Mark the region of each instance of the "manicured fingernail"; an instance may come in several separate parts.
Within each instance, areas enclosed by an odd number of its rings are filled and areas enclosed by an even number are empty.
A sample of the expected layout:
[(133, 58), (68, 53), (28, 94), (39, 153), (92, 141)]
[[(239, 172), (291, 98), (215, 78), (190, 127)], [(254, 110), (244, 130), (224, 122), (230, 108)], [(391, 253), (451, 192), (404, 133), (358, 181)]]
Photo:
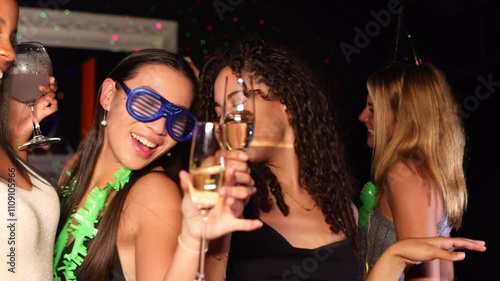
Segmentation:
[(245, 153), (239, 153), (238, 158), (239, 156), (239, 159), (247, 161), (245, 160), (248, 160), (248, 155)]

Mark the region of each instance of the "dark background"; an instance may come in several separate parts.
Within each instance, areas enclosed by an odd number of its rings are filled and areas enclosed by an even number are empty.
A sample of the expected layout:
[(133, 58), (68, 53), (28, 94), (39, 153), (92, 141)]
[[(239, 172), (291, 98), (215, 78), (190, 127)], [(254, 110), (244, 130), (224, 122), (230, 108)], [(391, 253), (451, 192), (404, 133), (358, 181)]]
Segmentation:
[[(487, 253), (468, 253), (465, 261), (456, 263), (457, 280), (500, 280), (499, 270), (495, 268), (495, 261), (500, 261), (497, 241), (493, 229), (498, 212), (499, 184), (494, 175), (500, 175), (499, 154), (498, 115), (493, 112), (499, 111), (500, 61), (500, 13), (492, 1), (481, 0), (391, 1), (317, 1), (227, 0), (205, 1), (200, 0), (166, 1), (141, 0), (79, 1), (74, 0), (60, 5), (61, 9), (174, 20), (179, 22), (179, 53), (191, 57), (199, 67), (208, 59), (215, 48), (251, 31), (256, 31), (275, 42), (284, 43), (294, 48), (324, 77), (331, 92), (332, 105), (341, 123), (342, 134), (348, 144), (350, 160), (361, 184), (368, 179), (371, 152), (366, 146), (366, 130), (357, 120), (357, 116), (364, 106), (366, 95), (365, 81), (368, 74), (390, 61), (397, 19), (395, 15), (388, 19), (387, 24), (371, 35), (365, 45), (347, 59), (340, 48), (340, 44), (355, 46), (356, 27), (362, 30), (376, 22), (374, 14), (386, 9), (389, 2), (403, 4), (406, 23), (412, 39), (414, 48), (423, 60), (434, 63), (446, 73), (464, 111), (463, 118), (468, 139), (466, 173), (469, 192), (469, 206), (464, 218), (463, 227), (453, 235), (487, 240)], [(54, 72), (65, 98), (60, 100), (60, 111), (45, 123), (58, 123), (57, 134), (65, 140), (59, 146), (61, 152), (72, 152), (78, 144), (80, 136), (79, 125), (79, 113), (81, 62), (91, 56), (96, 57), (98, 62), (98, 83), (125, 53), (90, 50), (48, 48), (54, 64)], [(48, 1), (19, 1), (20, 6), (44, 6)], [(496, 81), (489, 88), (483, 87), (478, 95), (476, 91), (482, 80)], [(230, 7), (219, 16), (213, 5)]]

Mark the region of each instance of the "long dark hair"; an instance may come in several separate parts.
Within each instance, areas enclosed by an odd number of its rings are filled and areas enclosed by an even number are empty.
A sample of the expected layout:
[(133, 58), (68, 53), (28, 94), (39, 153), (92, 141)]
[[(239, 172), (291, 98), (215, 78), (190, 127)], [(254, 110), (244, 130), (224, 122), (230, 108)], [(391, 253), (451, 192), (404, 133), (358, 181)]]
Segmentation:
[[(178, 153), (184, 151), (176, 147), (170, 150), (170, 157), (165, 154), (143, 168), (132, 172), (129, 182), (121, 191), (117, 193), (108, 206), (105, 214), (100, 218), (97, 235), (88, 245), (88, 253), (83, 263), (76, 271), (76, 275), (80, 278), (91, 280), (109, 280), (116, 240), (117, 230), (123, 206), (129, 192), (134, 183), (143, 176), (152, 172), (153, 168), (160, 166), (164, 167), (165, 173), (177, 182), (178, 177), (179, 163)], [(61, 217), (58, 228), (58, 234), (68, 220), (83, 197), (92, 177), (98, 157), (101, 151), (105, 131), (99, 121), (103, 118), (104, 110), (97, 101), (95, 108), (92, 127), (86, 138), (80, 145), (78, 151), (78, 156), (71, 169), (71, 174), (76, 177), (76, 184), (70, 196), (62, 200)], [(115, 81), (123, 81), (131, 79), (137, 75), (140, 68), (146, 65), (164, 65), (181, 73), (191, 81), (193, 86), (193, 95), (196, 91), (197, 80), (191, 68), (181, 56), (162, 49), (144, 49), (132, 53), (122, 60), (107, 76)], [(58, 185), (67, 186), (72, 179), (66, 176)], [(183, 148), (182, 144), (179, 148)]]
[[(221, 70), (228, 66), (235, 72), (245, 71), (253, 74), (259, 82), (266, 84), (269, 88), (273, 99), (277, 99), (286, 106), (289, 117), (289, 122), (293, 129), (296, 137), (294, 147), (299, 159), (299, 172), (300, 182), (312, 196), (324, 214), (332, 232), (336, 233), (343, 232), (349, 237), (356, 238), (357, 228), (351, 204), (354, 193), (353, 182), (345, 157), (345, 150), (335, 123), (335, 117), (329, 106), (329, 99), (325, 94), (325, 90), (310, 67), (304, 63), (298, 54), (278, 44), (271, 46), (256, 34), (251, 34), (226, 49), (216, 50), (216, 55), (204, 65), (200, 77), (200, 87), (199, 100), (196, 104), (198, 115), (208, 120), (216, 120), (214, 97), (214, 81)], [(258, 191), (252, 198), (245, 211), (246, 217), (256, 217), (260, 211), (269, 212), (273, 203), (269, 201), (269, 189), (276, 202), (278, 207), (284, 215), (288, 215), (289, 210), (283, 198), (283, 193), (276, 177), (271, 171), (267, 163), (251, 163), (252, 175), (256, 183)]]

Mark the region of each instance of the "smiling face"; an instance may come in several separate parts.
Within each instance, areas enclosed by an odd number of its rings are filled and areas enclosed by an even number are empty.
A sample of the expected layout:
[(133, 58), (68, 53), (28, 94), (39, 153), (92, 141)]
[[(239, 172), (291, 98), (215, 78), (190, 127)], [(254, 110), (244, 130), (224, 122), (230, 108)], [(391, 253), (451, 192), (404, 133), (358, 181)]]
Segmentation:
[(17, 31), (18, 15), (19, 10), (17, 5), (14, 0), (0, 0), (0, 80), (2, 77), (4, 72), (6, 72), (15, 58), (15, 53), (13, 49), (13, 44), (14, 44)]
[[(144, 167), (171, 149), (177, 143), (167, 134), (166, 126), (167, 119), (161, 118), (152, 122), (145, 123), (138, 121), (128, 114), (126, 107), (127, 96), (125, 92), (116, 82), (108, 78), (103, 83), (100, 102), (102, 107), (107, 111), (107, 124), (102, 152), (104, 159), (115, 161), (130, 169), (136, 170)], [(193, 98), (193, 86), (190, 80), (180, 72), (161, 65), (149, 65), (138, 69), (134, 78), (123, 82), (132, 90), (139, 87), (149, 88), (176, 105), (189, 108)]]
[(367, 143), (368, 147), (373, 148), (374, 148), (374, 113), (373, 102), (372, 98), (368, 93), (366, 101), (366, 105), (358, 117), (358, 120), (364, 124), (367, 130)]
[[(269, 93), (269, 89), (265, 84), (254, 81), (253, 86), (254, 90), (260, 93), (255, 96), (255, 127), (253, 139), (249, 147), (246, 151), (252, 161), (265, 161), (279, 151), (275, 148), (293, 148), (293, 142), (294, 138), (293, 131), (289, 123), (287, 114), (284, 105), (280, 103), (279, 99), (275, 98)], [(225, 77), (233, 73), (229, 67), (225, 67), (218, 75), (214, 83), (214, 91), (215, 109), (218, 116), (222, 116), (222, 107), (224, 99), (225, 83)], [(243, 77), (246, 77), (244, 72)]]

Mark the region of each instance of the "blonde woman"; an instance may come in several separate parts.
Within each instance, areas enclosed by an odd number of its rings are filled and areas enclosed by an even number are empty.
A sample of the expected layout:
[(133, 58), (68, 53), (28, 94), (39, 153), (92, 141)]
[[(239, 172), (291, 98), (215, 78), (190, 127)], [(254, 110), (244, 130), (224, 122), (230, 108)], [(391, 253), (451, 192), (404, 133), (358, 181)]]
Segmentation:
[[(367, 145), (373, 149), (371, 176), (378, 192), (375, 199), (375, 205), (365, 229), (367, 234), (367, 265), (371, 268), (385, 249), (398, 240), (413, 237), (449, 236), (452, 228), (458, 229), (461, 225), (462, 217), (467, 205), (467, 192), (463, 168), (465, 140), (463, 128), (458, 114), (455, 100), (444, 73), (428, 62), (421, 65), (405, 65), (395, 63), (374, 73), (368, 78), (367, 87), (369, 92), (366, 106), (359, 116), (359, 120), (365, 124), (368, 132)], [(454, 274), (452, 262), (435, 260), (408, 268), (400, 280), (453, 280)]]

